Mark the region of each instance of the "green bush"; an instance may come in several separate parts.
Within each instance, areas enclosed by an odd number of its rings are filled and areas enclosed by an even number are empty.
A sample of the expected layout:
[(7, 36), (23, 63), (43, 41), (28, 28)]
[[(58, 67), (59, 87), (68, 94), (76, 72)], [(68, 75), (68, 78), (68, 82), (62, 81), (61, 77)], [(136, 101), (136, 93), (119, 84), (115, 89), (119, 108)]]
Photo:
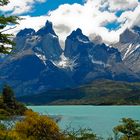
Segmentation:
[(140, 122), (136, 120), (134, 120), (130, 118), (122, 118), (121, 122), (122, 123), (114, 128), (114, 132), (116, 135), (117, 136), (118, 136), (120, 140), (140, 140)]

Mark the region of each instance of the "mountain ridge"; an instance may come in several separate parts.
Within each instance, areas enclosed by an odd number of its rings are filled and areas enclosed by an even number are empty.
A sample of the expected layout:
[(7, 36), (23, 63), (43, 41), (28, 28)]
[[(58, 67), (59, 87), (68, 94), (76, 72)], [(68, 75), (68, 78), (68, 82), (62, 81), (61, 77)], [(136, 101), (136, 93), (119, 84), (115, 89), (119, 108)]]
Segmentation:
[(1, 78), (0, 85), (1, 86), (5, 83), (9, 84), (13, 87), (15, 91), (17, 96), (21, 96), (33, 94), (38, 94), (44, 92), (42, 91), (70, 88), (78, 87), (78, 86), (86, 84), (98, 79), (106, 79), (118, 81), (124, 81), (131, 82), (140, 81), (140, 77), (127, 66), (122, 59), (122, 55), (117, 48), (110, 47), (104, 44), (97, 44), (91, 41), (88, 37), (83, 34), (81, 28), (74, 31), (66, 38), (64, 51), (60, 46), (59, 39), (53, 29), (53, 26), (51, 22), (47, 21), (44, 27), (43, 27), (36, 32), (32, 29), (25, 29), (20, 31), (17, 35), (15, 39), (16, 45), (16, 49), (12, 51), (12, 54), (6, 56), (4, 62), (0, 66)]

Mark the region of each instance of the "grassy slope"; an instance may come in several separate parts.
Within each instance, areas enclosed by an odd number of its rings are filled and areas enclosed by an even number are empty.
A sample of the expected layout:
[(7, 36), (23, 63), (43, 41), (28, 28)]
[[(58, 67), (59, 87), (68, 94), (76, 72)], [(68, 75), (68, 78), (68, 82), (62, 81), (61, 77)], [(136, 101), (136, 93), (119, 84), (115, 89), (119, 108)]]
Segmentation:
[(28, 96), (22, 97), (19, 98), (20, 101), (30, 104), (42, 105), (43, 104), (80, 104), (103, 105), (137, 105), (139, 104), (140, 106), (140, 83), (134, 83), (118, 82), (107, 80), (97, 80), (99, 81), (94, 81), (93, 83), (82, 86), (78, 88), (73, 89), (57, 90), (48, 91), (44, 93), (37, 95)]

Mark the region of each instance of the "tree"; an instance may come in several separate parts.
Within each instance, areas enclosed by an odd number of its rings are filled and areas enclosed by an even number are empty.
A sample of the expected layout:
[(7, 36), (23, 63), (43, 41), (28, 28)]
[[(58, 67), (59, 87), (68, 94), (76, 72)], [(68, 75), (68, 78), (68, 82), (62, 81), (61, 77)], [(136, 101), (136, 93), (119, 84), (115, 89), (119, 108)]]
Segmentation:
[(9, 1), (7, 0), (0, 0), (0, 6), (2, 6), (8, 4)]
[(116, 134), (121, 133), (120, 138), (121, 136), (121, 140), (140, 140), (140, 122), (137, 121), (130, 118), (123, 118), (121, 122), (122, 124), (119, 125), (114, 128), (114, 131)]
[(10, 86), (6, 85), (5, 85), (3, 89), (2, 96), (2, 100), (0, 97), (1, 101), (0, 99), (0, 106), (1, 104), (0, 109), (0, 115), (4, 116), (3, 117), (7, 116), (11, 116), (12, 118), (12, 115), (23, 115), (24, 113), (27, 109), (25, 105), (17, 101), (14, 95), (14, 92)]
[(40, 115), (39, 114), (28, 110), (25, 114), (25, 119), (24, 119), (16, 124), (15, 128), (13, 130), (12, 134), (16, 135), (14, 136), (21, 140), (64, 140), (63, 137), (63, 136), (60, 132), (59, 128), (55, 122), (51, 119), (46, 116)]
[[(0, 15), (0, 53), (5, 53), (3, 54), (9, 53), (9, 47), (6, 47), (6, 45), (12, 45), (12, 46), (16, 44), (11, 40), (11, 37), (14, 35), (5, 33), (4, 32), (8, 30), (5, 30), (5, 27), (8, 25), (13, 25), (18, 24), (17, 20), (20, 19), (16, 16), (9, 16), (7, 17), (3, 15)], [(7, 0), (0, 0), (0, 6), (3, 6), (9, 3), (9, 1)]]
[(15, 102), (15, 98), (14, 93), (11, 87), (7, 85), (5, 85), (3, 89), (2, 95), (3, 99), (3, 103), (7, 105), (7, 106), (11, 108)]

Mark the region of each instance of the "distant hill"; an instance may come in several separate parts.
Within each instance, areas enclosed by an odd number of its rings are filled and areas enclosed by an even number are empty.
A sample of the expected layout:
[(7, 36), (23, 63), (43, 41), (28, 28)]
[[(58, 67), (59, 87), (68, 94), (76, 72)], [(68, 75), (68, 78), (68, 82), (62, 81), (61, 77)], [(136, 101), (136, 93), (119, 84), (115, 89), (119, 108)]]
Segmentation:
[(50, 90), (38, 95), (25, 96), (23, 97), (18, 98), (18, 100), (23, 102), (27, 104), (40, 105), (49, 105), (47, 104), (56, 105), (69, 105), (73, 104), (78, 105), (140, 105), (140, 83), (135, 83), (119, 82), (108, 80), (99, 80), (95, 81), (90, 84), (85, 85), (77, 88), (61, 90)]

